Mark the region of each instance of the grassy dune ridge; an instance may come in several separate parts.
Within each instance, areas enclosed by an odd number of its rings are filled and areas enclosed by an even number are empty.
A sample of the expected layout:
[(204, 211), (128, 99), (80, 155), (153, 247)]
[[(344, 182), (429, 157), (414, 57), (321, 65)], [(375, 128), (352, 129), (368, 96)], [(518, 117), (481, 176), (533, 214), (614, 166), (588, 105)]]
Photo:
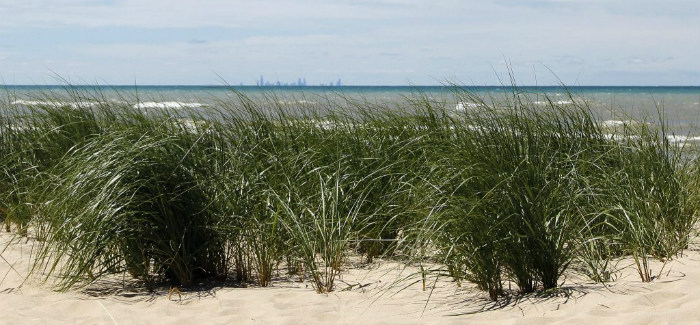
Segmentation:
[(471, 281), (495, 300), (504, 293), (504, 283), (511, 281), (521, 293), (558, 288), (564, 271), (581, 272), (600, 282), (614, 280), (613, 259), (633, 255), (642, 281), (650, 281), (658, 274), (648, 268), (649, 259), (668, 261), (686, 249), (698, 206), (698, 165), (690, 149), (669, 144), (663, 123), (629, 123), (612, 129), (600, 124), (585, 101), (573, 95), (564, 103), (547, 99), (545, 106), (514, 86), (503, 98), (486, 100), (466, 91), (454, 89), (458, 100), (474, 104), (463, 110), (444, 109), (445, 104), (419, 93), (393, 105), (340, 97), (309, 103), (303, 100), (282, 101), (273, 94), (254, 100), (232, 90), (236, 97), (207, 107), (147, 108), (133, 105), (139, 98), (124, 95), (123, 102), (109, 101), (99, 93), (69, 88), (63, 98), (76, 105), (64, 105), (48, 100), (15, 104), (9, 94), (0, 114), (0, 206), (3, 219), (22, 237), (30, 232), (40, 243), (33, 252), (34, 274), (53, 279), (58, 290), (77, 288), (113, 274), (127, 274), (151, 288), (163, 282), (186, 286), (206, 280), (227, 279), (267, 286), (278, 268), (308, 278), (318, 293), (331, 292), (349, 254), (360, 253), (368, 260), (378, 256), (395, 257), (409, 263), (438, 265), (421, 275), (446, 274), (459, 281)]

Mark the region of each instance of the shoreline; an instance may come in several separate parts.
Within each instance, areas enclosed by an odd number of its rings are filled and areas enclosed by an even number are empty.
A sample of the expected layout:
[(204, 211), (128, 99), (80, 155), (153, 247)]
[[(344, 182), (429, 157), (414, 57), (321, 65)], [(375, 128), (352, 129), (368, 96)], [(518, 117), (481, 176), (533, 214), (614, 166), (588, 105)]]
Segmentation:
[[(1, 233), (3, 250), (0, 271), (3, 276), (0, 286), (2, 324), (31, 323), (62, 324), (166, 324), (202, 323), (211, 324), (237, 323), (318, 324), (461, 324), (562, 324), (585, 323), (608, 324), (697, 324), (700, 319), (700, 254), (697, 245), (685, 251), (684, 256), (669, 262), (661, 276), (649, 283), (642, 283), (633, 267), (625, 267), (614, 282), (597, 284), (568, 272), (558, 294), (547, 296), (535, 294), (506, 296), (498, 302), (490, 302), (487, 295), (466, 281), (460, 286), (444, 277), (436, 282), (429, 277), (427, 291), (422, 291), (420, 280), (400, 291), (403, 285), (391, 285), (397, 278), (397, 262), (380, 260), (368, 265), (343, 270), (337, 290), (326, 294), (316, 294), (308, 281), (300, 283), (294, 278), (287, 278), (283, 273), (274, 279), (270, 287), (217, 287), (183, 290), (181, 299), (176, 293), (169, 297), (168, 290), (160, 289), (152, 293), (123, 290), (117, 284), (106, 282), (91, 285), (88, 289), (58, 293), (32, 280), (24, 283), (20, 274), (28, 270), (32, 241), (26, 239), (7, 245), (12, 234)], [(633, 263), (629, 257), (620, 261), (620, 266)], [(661, 265), (655, 261), (652, 267), (656, 271)]]

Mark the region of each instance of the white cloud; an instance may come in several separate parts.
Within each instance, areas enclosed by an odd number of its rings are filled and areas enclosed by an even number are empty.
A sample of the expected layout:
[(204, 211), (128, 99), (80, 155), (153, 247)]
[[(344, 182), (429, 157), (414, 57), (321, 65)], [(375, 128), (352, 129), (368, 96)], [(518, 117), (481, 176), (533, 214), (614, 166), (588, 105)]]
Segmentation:
[[(326, 79), (338, 76), (356, 83), (406, 83), (434, 83), (437, 78), (452, 77), (486, 83), (494, 81), (492, 67), (505, 57), (511, 61), (515, 69), (531, 75), (533, 65), (545, 65), (565, 79), (581, 78), (596, 84), (595, 76), (613, 68), (628, 71), (645, 70), (651, 74), (672, 71), (700, 71), (700, 32), (696, 1), (629, 0), (609, 1), (598, 0), (576, 1), (572, 0), (426, 1), (414, 0), (344, 1), (226, 1), (222, 0), (182, 1), (151, 0), (83, 1), (76, 0), (54, 1), (27, 0), (20, 2), (0, 1), (0, 46), (7, 45), (0, 54), (0, 72), (35, 78), (47, 67), (87, 78), (104, 78), (116, 83), (129, 83), (135, 78), (154, 83), (172, 83), (178, 80), (207, 83), (215, 73), (232, 76), (232, 82), (251, 82), (259, 74)], [(80, 30), (129, 27), (131, 32), (158, 30), (187, 34), (155, 42), (122, 35), (118, 41), (105, 38), (79, 40)], [(188, 35), (184, 30), (207, 27), (223, 31), (215, 35)], [(48, 43), (32, 42), (32, 33), (49, 33), (56, 36)], [(24, 31), (21, 42), (12, 39)], [(70, 46), (63, 40), (72, 38)]]

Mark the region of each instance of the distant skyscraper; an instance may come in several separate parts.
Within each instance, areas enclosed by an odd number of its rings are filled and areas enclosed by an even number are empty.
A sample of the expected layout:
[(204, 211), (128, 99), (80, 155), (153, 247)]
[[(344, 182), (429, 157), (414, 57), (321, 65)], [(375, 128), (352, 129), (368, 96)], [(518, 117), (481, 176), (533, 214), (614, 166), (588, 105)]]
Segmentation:
[[(270, 80), (265, 80), (263, 75), (261, 74), (258, 80), (256, 80), (256, 85), (261, 86), (307, 86), (307, 81), (305, 77), (298, 77), (296, 81), (288, 82), (281, 81), (279, 80), (271, 82)], [(332, 81), (327, 84), (322, 84), (324, 83), (318, 84), (324, 86), (338, 86), (342, 85), (341, 79), (339, 78), (336, 83)]]
[(341, 86), (341, 79), (339, 78), (336, 83), (336, 86)]

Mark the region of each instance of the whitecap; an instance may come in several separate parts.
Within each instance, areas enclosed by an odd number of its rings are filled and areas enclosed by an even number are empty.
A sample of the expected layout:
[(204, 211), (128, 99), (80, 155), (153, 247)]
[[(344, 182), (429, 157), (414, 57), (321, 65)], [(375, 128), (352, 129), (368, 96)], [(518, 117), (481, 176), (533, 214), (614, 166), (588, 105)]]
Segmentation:
[(553, 102), (547, 101), (534, 101), (533, 104), (538, 105), (547, 105), (551, 103), (558, 105), (568, 105), (573, 104), (573, 101), (569, 100), (560, 100), (556, 101), (551, 101)]
[(133, 108), (140, 109), (158, 108), (162, 109), (173, 108), (199, 108), (204, 106), (203, 104), (199, 103), (169, 101), (167, 102), (141, 102), (133, 105)]
[(469, 102), (458, 102), (455, 108), (455, 110), (459, 111), (463, 111), (467, 108), (477, 108), (483, 106), (480, 104)]
[(618, 134), (604, 134), (605, 139), (610, 140), (621, 141), (626, 139), (627, 138), (623, 136)]
[(667, 135), (667, 138), (670, 143), (682, 143), (694, 141), (700, 141), (700, 136), (694, 136), (674, 135)]
[(608, 140), (622, 141), (627, 140), (636, 140), (641, 138), (640, 136), (636, 135), (631, 135), (613, 134), (603, 134), (604, 138)]
[(601, 125), (605, 127), (611, 127), (624, 126), (627, 122), (619, 120), (606, 120), (602, 122)]
[(55, 107), (53, 108), (64, 107), (78, 108), (85, 107), (93, 107), (99, 104), (99, 102), (88, 102), (84, 101), (74, 102), (50, 101), (25, 100), (24, 100), (21, 99), (11, 102), (11, 104), (16, 105), (21, 105), (35, 107)]
[(302, 100), (290, 101), (278, 100), (277, 103), (281, 105), (297, 105), (295, 104), (304, 105), (315, 105), (318, 103), (313, 101)]

